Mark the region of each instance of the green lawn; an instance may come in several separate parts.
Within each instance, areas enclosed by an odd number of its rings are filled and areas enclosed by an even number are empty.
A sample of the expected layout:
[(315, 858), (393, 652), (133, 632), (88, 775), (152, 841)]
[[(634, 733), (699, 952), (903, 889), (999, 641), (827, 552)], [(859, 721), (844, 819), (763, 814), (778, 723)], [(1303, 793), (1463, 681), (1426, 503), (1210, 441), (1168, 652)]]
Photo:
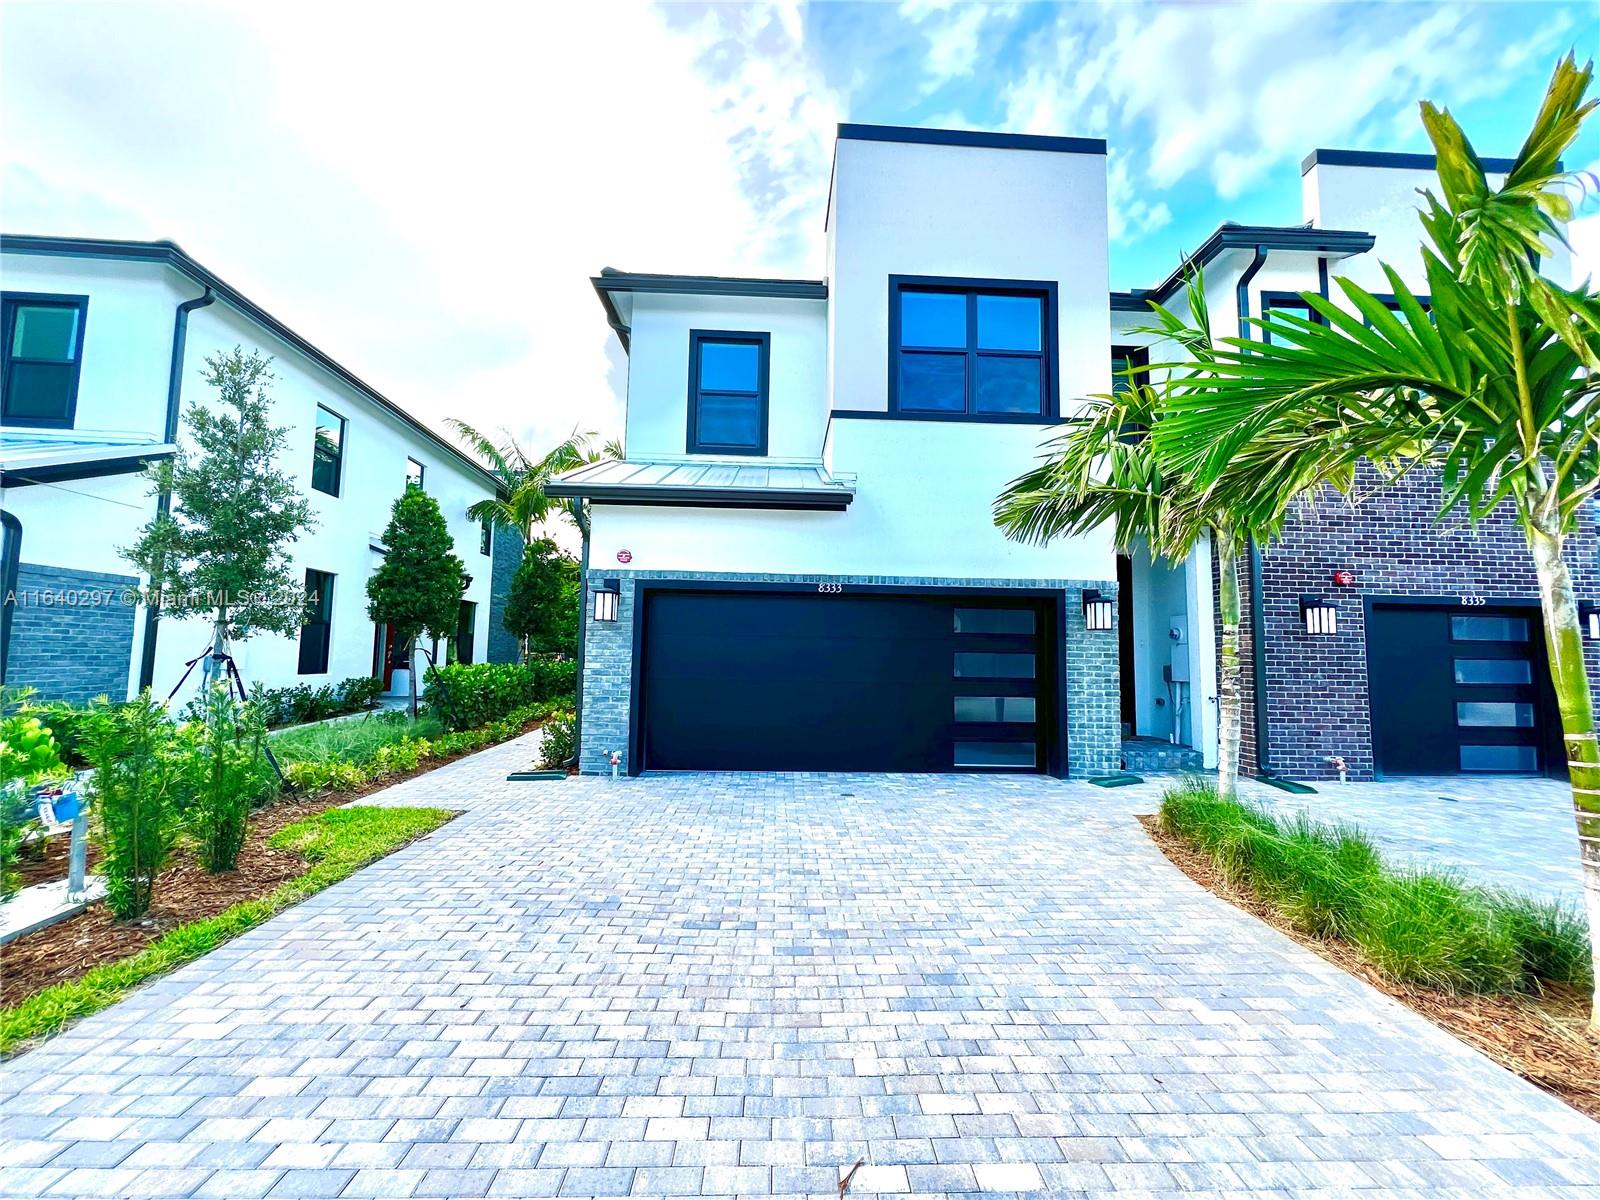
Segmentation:
[(436, 738), (444, 731), (440, 720), (430, 715), (423, 715), (413, 721), (405, 713), (393, 712), (285, 730), (271, 735), (269, 745), (282, 762), (343, 762), (362, 767), (369, 764), (381, 747), (398, 743), (407, 738)]
[(284, 883), (264, 897), (234, 905), (215, 916), (178, 926), (129, 958), (95, 967), (76, 979), (40, 991), (19, 1004), (0, 1011), (0, 1055), (9, 1055), (28, 1041), (56, 1033), (70, 1023), (115, 1003), (137, 986), (197, 958), (291, 906), (451, 820), (455, 814), (445, 809), (385, 807), (334, 808), (284, 828), (270, 838), (272, 847), (296, 851), (311, 864), (305, 874)]

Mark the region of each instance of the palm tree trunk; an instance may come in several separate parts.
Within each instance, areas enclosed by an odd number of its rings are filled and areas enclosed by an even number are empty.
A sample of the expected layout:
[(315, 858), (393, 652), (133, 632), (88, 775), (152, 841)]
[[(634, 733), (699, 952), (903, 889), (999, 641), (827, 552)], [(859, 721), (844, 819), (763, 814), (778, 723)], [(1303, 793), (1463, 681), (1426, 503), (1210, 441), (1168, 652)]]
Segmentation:
[(1240, 657), (1239, 649), (1241, 608), (1237, 571), (1237, 543), (1231, 530), (1216, 529), (1213, 538), (1219, 567), (1219, 608), (1221, 628), (1219, 683), (1218, 752), (1218, 793), (1225, 797), (1233, 797), (1237, 791), (1241, 714)]
[[(1600, 747), (1596, 740), (1595, 721), (1577, 605), (1569, 570), (1562, 554), (1564, 538), (1556, 519), (1535, 514), (1527, 521), (1527, 534), (1538, 576), (1549, 666), (1561, 717), (1577, 828), (1585, 899), (1597, 985), (1600, 989)], [(1596, 990), (1590, 1017), (1590, 1030), (1600, 1035), (1600, 990)]]

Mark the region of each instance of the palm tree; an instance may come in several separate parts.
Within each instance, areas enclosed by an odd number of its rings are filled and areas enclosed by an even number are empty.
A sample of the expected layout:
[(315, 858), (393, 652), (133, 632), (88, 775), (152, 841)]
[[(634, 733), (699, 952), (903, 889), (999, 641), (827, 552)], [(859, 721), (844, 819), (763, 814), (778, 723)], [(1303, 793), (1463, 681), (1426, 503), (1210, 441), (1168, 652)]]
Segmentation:
[[(1600, 482), (1600, 296), (1590, 283), (1569, 291), (1543, 276), (1539, 269), (1572, 212), (1559, 162), (1596, 102), (1585, 102), (1593, 65), (1578, 68), (1570, 54), (1558, 64), (1531, 131), (1500, 188), (1491, 188), (1471, 144), (1449, 112), (1423, 101), (1422, 120), (1437, 154), (1440, 195), (1425, 189), (1421, 218), (1427, 237), (1423, 253), (1432, 314), (1391, 268), (1384, 266), (1399, 312), (1348, 280), (1339, 280), (1348, 308), (1307, 292), (1314, 320), (1274, 311), (1257, 323), (1271, 332), (1265, 343), (1236, 338), (1217, 351), (1210, 376), (1172, 394), (1154, 440), (1163, 466), (1181, 472), (1199, 492), (1248, 521), (1268, 519), (1282, 497), (1247, 493), (1230, 475), (1229, 461), (1242, 450), (1278, 459), (1287, 470), (1308, 459), (1346, 469), (1366, 458), (1387, 474), (1424, 465), (1443, 472), (1443, 513), (1463, 508), (1474, 521), (1508, 504), (1524, 530), (1538, 579), (1548, 657), (1563, 726), (1591, 930), (1600, 935), (1600, 756), (1576, 599), (1564, 552), (1566, 539), (1591, 513)], [(1590, 1024), (1600, 1033), (1600, 1005)]]
[(585, 538), (588, 533), (588, 519), (581, 500), (554, 500), (543, 489), (556, 476), (587, 464), (621, 456), (617, 442), (608, 442), (602, 450), (594, 449), (594, 434), (575, 431), (543, 456), (534, 458), (510, 435), (502, 431), (500, 443), (465, 422), (451, 418), (446, 421), (466, 445), (484, 460), (505, 494), (478, 502), (467, 510), (471, 519), (482, 521), (487, 520), (516, 529), (526, 545), (532, 541), (534, 527), (558, 512), (570, 518)]
[(1163, 463), (1156, 450), (1162, 439), (1154, 435), (1167, 417), (1169, 395), (1203, 385), (1210, 376), (1215, 355), (1203, 275), (1197, 266), (1186, 278), (1187, 321), (1155, 301), (1149, 302), (1157, 324), (1134, 330), (1176, 346), (1185, 359), (1122, 371), (1126, 390), (1089, 398), (1085, 419), (1050, 444), (1045, 462), (1009, 485), (995, 503), (995, 522), (1013, 539), (1044, 543), (1057, 536), (1085, 533), (1109, 523), (1117, 551), (1126, 553), (1141, 541), (1154, 553), (1177, 560), (1188, 556), (1200, 540), (1209, 538), (1218, 566), (1218, 607), (1221, 629), (1218, 690), (1218, 791), (1228, 797), (1237, 791), (1242, 699), (1240, 644), (1241, 610), (1237, 559), (1248, 540), (1263, 544), (1277, 534), (1290, 499), (1326, 483), (1348, 491), (1352, 473), (1317, 459), (1286, 461), (1264, 447), (1249, 447), (1228, 464), (1232, 482), (1241, 491), (1279, 496), (1284, 502), (1253, 521), (1241, 520), (1231, 507)]

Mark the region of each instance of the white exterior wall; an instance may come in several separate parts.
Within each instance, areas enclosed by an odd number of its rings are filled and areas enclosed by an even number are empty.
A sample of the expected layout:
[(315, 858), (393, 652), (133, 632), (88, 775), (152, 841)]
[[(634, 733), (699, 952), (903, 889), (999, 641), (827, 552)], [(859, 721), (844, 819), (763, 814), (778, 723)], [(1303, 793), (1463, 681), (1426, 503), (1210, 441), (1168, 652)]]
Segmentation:
[(888, 276), (911, 275), (1050, 281), (1058, 283), (1059, 379), (1064, 409), (1072, 398), (1109, 389), (1109, 280), (1105, 155), (840, 139), (837, 143), (828, 248), (832, 350), (832, 407), (885, 412), (888, 405)]
[[(297, 542), (292, 555), (297, 579), (310, 567), (335, 574), (329, 670), (323, 675), (298, 675), (298, 638), (261, 634), (233, 648), (244, 679), (272, 686), (318, 685), (372, 672), (374, 628), (366, 613), (365, 582), (382, 557), (371, 548), (387, 523), (390, 506), (403, 490), (407, 456), (425, 464), (425, 489), (438, 500), (472, 583), (463, 598), (477, 604), (473, 659), (486, 658), (490, 611), (491, 557), (479, 553), (479, 526), (466, 517), (467, 506), (492, 495), (488, 482), (412, 428), (221, 300), (190, 314), (183, 372), (183, 406), (207, 396), (205, 357), (240, 346), (273, 357), (272, 422), (290, 428), (284, 463), (309, 501), (317, 524)], [(141, 432), (158, 442), (163, 432), (175, 308), (203, 288), (161, 264), (9, 253), (0, 262), (4, 290), (89, 296), (75, 431)], [(155, 512), (155, 500), (139, 475), (126, 475), (4, 490), (4, 505), (23, 522), (22, 561), (43, 565), (136, 575), (118, 550), (133, 543)], [(153, 689), (163, 697), (181, 676), (184, 662), (204, 649), (209, 634), (204, 618), (178, 620), (168, 613), (160, 623)], [(310, 488), (316, 406), (320, 403), (347, 419), (340, 498)], [(145, 612), (137, 614), (128, 678), (130, 693), (137, 688)]]
[(695, 329), (770, 334), (768, 458), (819, 462), (826, 433), (826, 302), (818, 300), (688, 296), (640, 292), (633, 298), (625, 444), (630, 457), (653, 460), (687, 456), (690, 332)]

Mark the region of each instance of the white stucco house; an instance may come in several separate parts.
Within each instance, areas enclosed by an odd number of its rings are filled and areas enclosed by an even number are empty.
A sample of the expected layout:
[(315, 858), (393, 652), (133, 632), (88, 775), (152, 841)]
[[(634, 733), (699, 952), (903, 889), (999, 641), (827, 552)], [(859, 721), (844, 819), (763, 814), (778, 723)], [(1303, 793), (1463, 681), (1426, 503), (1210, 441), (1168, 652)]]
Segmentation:
[[(842, 124), (835, 147), (821, 279), (787, 280), (601, 272), (592, 282), (629, 359), (624, 459), (573, 471), (550, 489), (592, 503), (581, 759), (585, 771), (678, 769), (1106, 772), (1127, 766), (1215, 765), (1217, 684), (1214, 565), (1204, 544), (1184, 563), (1116, 553), (1106, 531), (1035, 547), (1007, 541), (991, 521), (994, 499), (1092, 395), (1112, 389), (1113, 369), (1149, 353), (1150, 298), (1182, 308), (1182, 264), (1157, 288), (1115, 294), (1109, 287), (1105, 143), (1084, 139)], [(1514, 531), (1487, 523), (1464, 542), (1433, 526), (1420, 473), (1405, 501), (1291, 522), (1280, 553), (1253, 546), (1246, 560), (1246, 767), (1260, 774), (1329, 775), (1336, 755), (1352, 775), (1558, 769), (1553, 717), (1541, 688), (1532, 571), (1513, 565)], [(1422, 288), (1414, 190), (1432, 180), (1427, 156), (1317, 150), (1303, 165), (1303, 211), (1282, 226), (1223, 225), (1190, 258), (1205, 268), (1214, 332), (1232, 337), (1266, 306), (1294, 304), (1344, 274), (1376, 286), (1380, 253)], [(1399, 636), (1419, 646), (1405, 663), (1428, 690), (1394, 704), (1394, 656), (1367, 651)], [(1423, 723), (1437, 762), (1401, 761)], [(1526, 666), (1482, 668), (1497, 656)]]
[(309, 499), (316, 524), (292, 548), (296, 574), (319, 599), (316, 619), (293, 638), (261, 634), (232, 647), (243, 678), (272, 687), (325, 684), (393, 669), (392, 640), (367, 617), (365, 582), (384, 552), (379, 540), (393, 502), (407, 485), (420, 485), (438, 500), (472, 581), (463, 597), (455, 649), (463, 660), (484, 660), (490, 634), (494, 536), (467, 516), (468, 506), (495, 494), (496, 482), (482, 467), (170, 242), (134, 242), (5, 235), (0, 244), (4, 384), (0, 415), (0, 502), (6, 533), (5, 682), (78, 701), (103, 693), (122, 699), (148, 686), (164, 697), (209, 638), (204, 616), (153, 615), (148, 605), (127, 603), (127, 592), (144, 584), (118, 550), (134, 543), (157, 509), (140, 465), (174, 453), (186, 403), (205, 394), (205, 358), (240, 346), (272, 358), (272, 421), (290, 430), (282, 465)]

